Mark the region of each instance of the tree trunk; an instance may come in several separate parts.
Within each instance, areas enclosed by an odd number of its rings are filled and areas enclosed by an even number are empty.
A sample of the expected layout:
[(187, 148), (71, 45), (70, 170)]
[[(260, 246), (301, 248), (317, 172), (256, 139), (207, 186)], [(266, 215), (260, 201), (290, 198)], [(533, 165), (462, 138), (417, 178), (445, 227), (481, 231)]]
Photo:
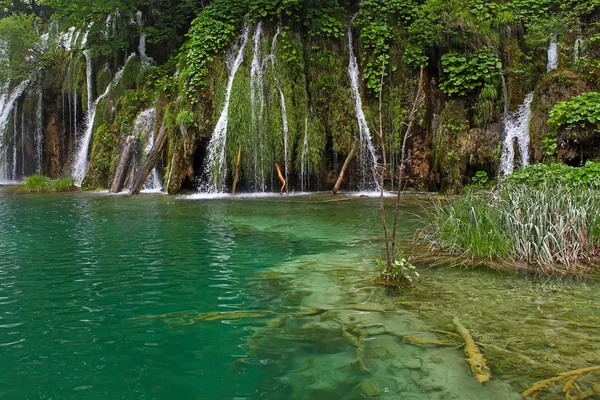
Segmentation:
[(121, 155), (118, 167), (113, 181), (110, 190), (111, 193), (118, 193), (122, 191), (127, 175), (131, 167), (132, 160), (132, 156), (137, 144), (137, 139), (133, 136), (127, 136)]
[(343, 182), (344, 177), (345, 173), (354, 154), (356, 150), (356, 143), (354, 143), (350, 152), (344, 163), (332, 192), (333, 196), (334, 194), (335, 196), (340, 189)]
[(275, 165), (278, 177), (282, 184), (282, 187), (280, 191), (280, 195), (282, 195), (284, 190), (287, 192), (285, 193), (289, 195), (289, 191), (286, 180), (285, 179), (281, 171), (281, 169), (280, 167), (276, 162)]
[(241, 158), (242, 148), (240, 145), (238, 152), (236, 166), (234, 178), (232, 188), (232, 195), (236, 195), (236, 189), (239, 177), (239, 171), (241, 162)]
[(139, 194), (150, 173), (156, 165), (159, 159), (166, 140), (166, 130), (164, 124), (161, 128), (152, 148), (148, 154), (145, 162), (142, 168), (136, 176), (132, 185), (130, 194), (135, 195)]

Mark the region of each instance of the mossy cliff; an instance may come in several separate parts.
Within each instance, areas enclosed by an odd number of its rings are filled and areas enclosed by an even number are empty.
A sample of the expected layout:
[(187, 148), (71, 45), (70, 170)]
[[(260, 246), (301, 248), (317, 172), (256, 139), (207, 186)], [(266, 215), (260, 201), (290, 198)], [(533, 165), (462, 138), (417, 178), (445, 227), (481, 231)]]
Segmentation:
[[(379, 171), (386, 171), (386, 186), (391, 187), (400, 162), (401, 146), (416, 96), (421, 68), (424, 76), (411, 136), (407, 140), (406, 174), (409, 188), (456, 192), (479, 170), (494, 176), (498, 174), (506, 113), (519, 107), (528, 93), (534, 92), (530, 130), (532, 161), (541, 162), (548, 157), (542, 145), (559, 132), (548, 124), (549, 113), (558, 102), (598, 89), (600, 44), (596, 37), (600, 11), (595, 2), (584, 7), (568, 1), (441, 1), (409, 2), (374, 0), (363, 1), (323, 0), (314, 2), (261, 0), (255, 2), (214, 0), (185, 13), (184, 22), (169, 36), (160, 36), (157, 30), (166, 14), (144, 6), (139, 13), (107, 13), (89, 28), (76, 28), (70, 46), (59, 47), (51, 62), (38, 72), (43, 101), (42, 120), (43, 149), (41, 171), (50, 176), (68, 175), (88, 122), (88, 106), (98, 102), (88, 154), (89, 165), (83, 187), (88, 189), (107, 188), (114, 175), (126, 136), (140, 135), (135, 163), (144, 161), (149, 132), (134, 132), (134, 123), (142, 111), (154, 108), (153, 133), (164, 126), (168, 137), (158, 164), (159, 174), (169, 193), (198, 188), (216, 175), (227, 191), (232, 182), (240, 147), (242, 153), (239, 188), (246, 191), (277, 190), (274, 162), (282, 166), (293, 190), (330, 190), (349, 152), (360, 137), (348, 66), (352, 53), (359, 59), (361, 101), (376, 154)], [(223, 168), (208, 170), (211, 139), (225, 105), (232, 62), (236, 56), (244, 57), (231, 85)], [(599, 156), (593, 150), (583, 151), (585, 140), (597, 142), (594, 127), (589, 135), (575, 144), (567, 139), (556, 156), (574, 165)], [(358, 188), (364, 167), (359, 153), (351, 163), (345, 188)], [(558, 69), (546, 72), (548, 47), (553, 40), (557, 43)], [(20, 101), (24, 112), (34, 113), (36, 91), (28, 90)], [(353, 45), (350, 49), (348, 34), (352, 35)]]

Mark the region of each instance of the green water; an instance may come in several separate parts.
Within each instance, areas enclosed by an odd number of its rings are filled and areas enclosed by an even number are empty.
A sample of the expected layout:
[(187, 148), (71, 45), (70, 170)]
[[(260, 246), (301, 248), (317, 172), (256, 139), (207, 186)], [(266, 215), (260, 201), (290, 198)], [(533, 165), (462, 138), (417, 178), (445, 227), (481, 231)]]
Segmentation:
[[(396, 297), (373, 285), (374, 256), (381, 252), (378, 199), (344, 199), (332, 202), (329, 196), (253, 199), (192, 200), (162, 196), (130, 197), (77, 194), (35, 196), (0, 193), (0, 398), (37, 398), (284, 399), (518, 399), (520, 390), (509, 368), (484, 387), (475, 383), (460, 348), (425, 348), (402, 343), (403, 334), (435, 339), (430, 329), (447, 326), (454, 305), (469, 310), (458, 314), (480, 333), (486, 328), (476, 323), (492, 312), (489, 305), (499, 301), (497, 289), (509, 282), (516, 305), (533, 290), (530, 282), (493, 274), (441, 269), (422, 270), (427, 282), (414, 293)], [(557, 304), (572, 301), (596, 323), (594, 312), (598, 289), (589, 285), (572, 292), (547, 293)], [(410, 197), (403, 212), (402, 231), (409, 237), (414, 232), (424, 199)], [(598, 362), (598, 333), (582, 330), (593, 340), (585, 363)], [(468, 296), (449, 295), (459, 282), (468, 290)], [(524, 371), (534, 380), (534, 364)], [(487, 303), (477, 302), (493, 293)], [(506, 315), (507, 322), (520, 317)], [(512, 307), (509, 298), (502, 307)]]

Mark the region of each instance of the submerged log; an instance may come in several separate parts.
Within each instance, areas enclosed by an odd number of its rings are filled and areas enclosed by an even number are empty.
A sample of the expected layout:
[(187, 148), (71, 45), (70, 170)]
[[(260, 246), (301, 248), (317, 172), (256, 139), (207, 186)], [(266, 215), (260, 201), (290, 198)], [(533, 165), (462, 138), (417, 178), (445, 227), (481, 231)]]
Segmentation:
[(282, 195), (284, 190), (287, 192), (285, 193), (289, 195), (289, 191), (286, 180), (285, 179), (281, 171), (281, 169), (277, 162), (275, 165), (278, 177), (282, 184), (282, 187), (280, 191), (280, 195)]
[(462, 325), (457, 317), (454, 317), (453, 322), (457, 331), (462, 337), (465, 343), (464, 351), (467, 356), (467, 360), (475, 377), (480, 383), (484, 383), (490, 380), (491, 376), (491, 372), (479, 348), (468, 330)]
[(354, 143), (349, 154), (348, 155), (345, 161), (341, 170), (338, 178), (332, 192), (333, 196), (334, 194), (335, 196), (340, 189), (343, 182), (344, 177), (345, 173), (354, 154), (356, 150), (356, 143)]
[(138, 141), (136, 137), (132, 136), (128, 136), (125, 141), (125, 143), (121, 155), (118, 167), (111, 186), (110, 191), (112, 193), (120, 193), (123, 189), (124, 184), (129, 171), (131, 167), (133, 157), (132, 156), (135, 149)]
[(146, 160), (142, 168), (138, 173), (135, 178), (132, 185), (130, 194), (135, 195), (139, 194), (150, 173), (156, 165), (159, 159), (166, 140), (166, 132), (164, 124), (160, 129), (159, 133), (156, 138), (153, 146), (146, 158)]
[(240, 145), (238, 152), (236, 166), (234, 178), (232, 188), (232, 195), (236, 195), (236, 189), (239, 177), (239, 172), (240, 168), (241, 160), (242, 147)]
[[(584, 374), (600, 370), (600, 366), (592, 366), (594, 367), (589, 367), (566, 372), (560, 373), (555, 377), (540, 381), (535, 383), (535, 385), (521, 394), (525, 397), (535, 398), (539, 392), (549, 387), (553, 383), (564, 381), (566, 381), (562, 391), (567, 395), (567, 398), (575, 398), (570, 393), (573, 388), (574, 388), (576, 380)], [(579, 398), (585, 398), (584, 396)]]

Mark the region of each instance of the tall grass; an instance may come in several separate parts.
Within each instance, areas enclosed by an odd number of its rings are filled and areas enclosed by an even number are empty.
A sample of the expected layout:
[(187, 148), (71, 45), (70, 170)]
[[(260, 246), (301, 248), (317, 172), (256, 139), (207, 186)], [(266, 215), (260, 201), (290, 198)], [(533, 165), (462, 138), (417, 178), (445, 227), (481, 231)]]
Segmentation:
[(25, 192), (67, 192), (75, 190), (75, 180), (72, 178), (63, 178), (51, 179), (42, 175), (33, 175), (25, 178), (24, 184), (20, 185), (19, 190)]
[(432, 217), (428, 224), (425, 237), (431, 244), (476, 258), (501, 259), (515, 261), (539, 273), (550, 274), (579, 274), (590, 269), (591, 264), (600, 259), (600, 191), (579, 186), (545, 185), (535, 188), (527, 185), (511, 184), (503, 187), (494, 192), (473, 192), (449, 202), (438, 202), (434, 207)]

